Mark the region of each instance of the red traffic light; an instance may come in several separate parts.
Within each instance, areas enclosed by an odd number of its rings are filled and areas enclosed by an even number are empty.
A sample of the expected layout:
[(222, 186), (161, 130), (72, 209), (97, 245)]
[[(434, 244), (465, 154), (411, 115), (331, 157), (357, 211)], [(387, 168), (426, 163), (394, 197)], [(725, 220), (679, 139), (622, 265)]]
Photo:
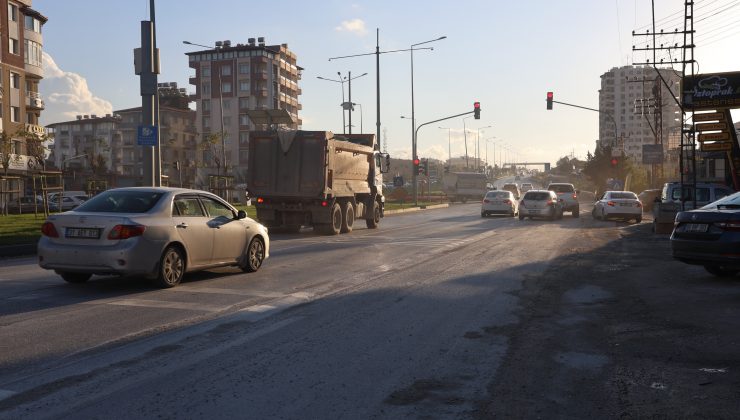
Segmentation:
[(553, 92), (547, 92), (547, 96), (546, 100), (547, 104), (546, 109), (548, 110), (552, 110), (553, 104)]
[(480, 102), (474, 102), (474, 109), (479, 109), (480, 107)]
[(419, 166), (420, 164), (420, 160), (417, 158), (413, 160), (413, 165), (415, 166)]
[(616, 166), (618, 164), (618, 160), (616, 158), (612, 158), (611, 163), (612, 166)]
[(476, 119), (480, 119), (480, 113), (481, 111), (480, 106), (480, 102), (476, 102), (478, 101), (474, 102), (474, 118)]

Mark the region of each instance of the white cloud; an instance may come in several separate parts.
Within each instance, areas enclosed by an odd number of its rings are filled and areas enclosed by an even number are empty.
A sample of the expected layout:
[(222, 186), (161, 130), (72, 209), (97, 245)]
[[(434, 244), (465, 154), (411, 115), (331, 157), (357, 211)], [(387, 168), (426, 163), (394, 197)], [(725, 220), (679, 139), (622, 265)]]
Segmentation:
[(364, 21), (358, 18), (350, 20), (341, 22), (340, 26), (336, 27), (335, 30), (341, 32), (348, 32), (353, 33), (359, 36), (363, 36), (368, 33)]
[(59, 68), (49, 53), (43, 52), (43, 66), (44, 78), (40, 85), (41, 94), (45, 101), (45, 109), (41, 115), (46, 124), (73, 120), (76, 115), (87, 114), (103, 115), (112, 113), (112, 103), (96, 96), (90, 91), (86, 79), (79, 74), (65, 71)]

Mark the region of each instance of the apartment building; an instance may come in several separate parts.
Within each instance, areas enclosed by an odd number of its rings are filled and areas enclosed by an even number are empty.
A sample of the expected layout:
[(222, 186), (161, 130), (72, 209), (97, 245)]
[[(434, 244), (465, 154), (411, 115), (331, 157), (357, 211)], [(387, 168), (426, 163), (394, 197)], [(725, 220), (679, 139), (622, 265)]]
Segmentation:
[(298, 114), (302, 107), (298, 100), (301, 90), (298, 86), (302, 69), (297, 65), (296, 54), (289, 50), (287, 44), (275, 45), (265, 45), (264, 38), (249, 38), (247, 43), (232, 45), (230, 41), (218, 41), (213, 49), (187, 53), (190, 67), (196, 72), (188, 81), (197, 89), (192, 97), (196, 103), (196, 127), (200, 135), (199, 144), (215, 133), (223, 133), (224, 138), (211, 148), (202, 150), (198, 157), (199, 174), (198, 179), (202, 186), (208, 186), (208, 176), (218, 175), (221, 160), (225, 159), (225, 175), (232, 176), (236, 184), (245, 182), (248, 160), (249, 131), (267, 128), (262, 124), (255, 124), (248, 115), (249, 110), (283, 110), (289, 114), (293, 123), (280, 126), (292, 129), (300, 129), (302, 122)]
[[(54, 134), (54, 142), (49, 160), (64, 173), (65, 185), (75, 185), (79, 189), (85, 189), (84, 181), (93, 178), (106, 181), (108, 187), (115, 187), (143, 185), (143, 147), (137, 144), (137, 131), (142, 122), (142, 111), (140, 107), (114, 111), (104, 116), (90, 115), (78, 115), (75, 120), (46, 125), (47, 129)], [(195, 185), (197, 147), (197, 132), (195, 128), (195, 111), (188, 108), (189, 96), (184, 88), (178, 89), (176, 83), (161, 83), (159, 87), (160, 107), (160, 150), (164, 183), (174, 186), (191, 187)]]
[[(32, 8), (32, 0), (0, 0), (0, 31), (2, 38), (0, 53), (0, 130), (9, 135), (10, 147), (1, 149), (8, 151), (11, 158), (8, 164), (8, 174), (18, 176), (27, 175), (38, 166), (35, 159), (30, 158), (26, 140), (20, 136), (14, 136), (15, 133), (25, 132), (43, 135), (46, 131), (37, 123), (44, 108), (44, 102), (39, 93), (39, 84), (43, 78), (42, 63), (42, 49), (43, 43), (42, 28), (48, 19)], [(0, 162), (0, 169), (5, 172), (2, 162)]]
[(665, 85), (654, 68), (642, 66), (625, 66), (613, 68), (601, 76), (601, 88), (599, 92), (599, 141), (604, 144), (613, 146), (612, 150), (618, 153), (623, 152), (637, 164), (642, 164), (642, 146), (646, 144), (656, 144), (656, 133), (661, 134), (665, 157), (669, 156), (669, 150), (678, 146), (670, 141), (679, 136), (681, 128), (679, 108), (671, 93), (679, 94), (680, 73), (670, 69), (660, 69), (660, 74), (670, 86), (670, 91)]

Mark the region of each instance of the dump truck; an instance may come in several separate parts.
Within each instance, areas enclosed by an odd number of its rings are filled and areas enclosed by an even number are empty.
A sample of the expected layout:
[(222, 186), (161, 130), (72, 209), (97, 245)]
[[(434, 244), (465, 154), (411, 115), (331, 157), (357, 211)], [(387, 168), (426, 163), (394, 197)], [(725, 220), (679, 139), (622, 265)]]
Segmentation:
[(249, 144), (249, 169), (247, 173), (248, 192), (256, 208), (257, 220), (269, 227), (278, 227), (289, 232), (298, 232), (302, 226), (309, 226), (319, 233), (330, 235), (351, 232), (356, 219), (365, 219), (368, 228), (377, 228), (384, 213), (385, 198), (383, 194), (382, 174), (388, 171), (390, 160), (388, 154), (377, 151), (376, 135), (370, 134), (337, 135), (329, 131), (300, 131), (259, 131), (251, 133)]
[(443, 190), (450, 201), (460, 201), (464, 203), (468, 200), (475, 200), (480, 201), (488, 191), (487, 186), (488, 181), (485, 174), (468, 172), (450, 172), (444, 174), (443, 185)]

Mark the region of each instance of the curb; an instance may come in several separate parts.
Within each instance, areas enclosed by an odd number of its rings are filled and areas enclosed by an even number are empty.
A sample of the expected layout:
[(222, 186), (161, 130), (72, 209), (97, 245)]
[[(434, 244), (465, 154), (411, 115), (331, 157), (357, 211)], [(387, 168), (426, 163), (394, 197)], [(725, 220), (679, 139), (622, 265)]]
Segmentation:
[(36, 255), (37, 251), (37, 243), (23, 243), (25, 244), (9, 245), (0, 246), (0, 258), (5, 257), (12, 257), (25, 256)]
[(422, 210), (427, 210), (441, 208), (445, 208), (449, 207), (449, 204), (445, 203), (446, 204), (430, 205), (431, 206), (412, 207), (404, 209), (392, 210), (388, 210), (384, 211), (384, 215), (398, 214), (410, 212), (414, 212)]

